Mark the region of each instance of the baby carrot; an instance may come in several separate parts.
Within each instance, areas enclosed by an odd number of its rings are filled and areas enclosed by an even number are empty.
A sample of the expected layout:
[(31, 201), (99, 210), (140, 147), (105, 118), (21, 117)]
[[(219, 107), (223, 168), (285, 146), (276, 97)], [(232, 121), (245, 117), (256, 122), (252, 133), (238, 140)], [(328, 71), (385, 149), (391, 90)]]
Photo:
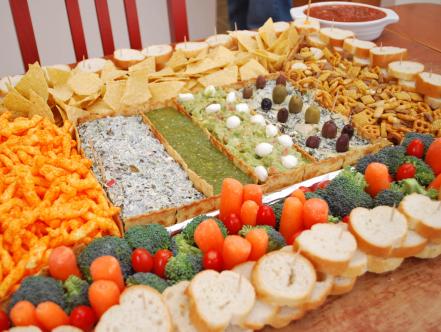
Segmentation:
[(267, 253), (268, 247), (268, 234), (265, 229), (258, 228), (250, 230), (246, 236), (246, 240), (251, 244), (251, 252), (248, 259), (252, 261), (257, 261), (261, 257)]
[(98, 317), (100, 317), (111, 307), (119, 303), (120, 291), (117, 284), (115, 282), (107, 280), (99, 280), (93, 282), (90, 286), (88, 291), (89, 299), (91, 305)]
[(296, 197), (288, 197), (285, 201), (283, 206), (281, 218), (280, 223), (280, 232), (284, 237), (287, 242), (290, 240), (293, 234), (297, 232), (303, 228), (303, 205), (300, 199)]
[(222, 221), (226, 219), (230, 214), (235, 213), (238, 217), (240, 214), (240, 210), (242, 205), (243, 199), (243, 185), (238, 181), (234, 179), (230, 178), (225, 178), (222, 184), (220, 203), (220, 213), (219, 217)]
[(48, 302), (43, 302), (38, 305), (36, 309), (36, 318), (39, 324), (38, 325), (49, 331), (59, 326), (65, 325), (69, 325), (69, 318), (68, 316), (59, 305), (53, 302), (47, 301)]
[(242, 205), (240, 213), (240, 217), (242, 224), (255, 226), (256, 225), (256, 221), (257, 213), (259, 209), (259, 206), (255, 201), (251, 200), (246, 200)]
[(16, 303), (12, 308), (9, 314), (12, 322), (14, 326), (27, 326), (38, 325), (37, 321), (36, 312), (35, 306), (31, 302), (23, 300)]
[(115, 282), (118, 286), (121, 292), (125, 287), (124, 281), (119, 261), (115, 257), (111, 256), (102, 256), (95, 259), (92, 263), (90, 267), (91, 276), (94, 281), (101, 280), (109, 280)]
[(64, 246), (60, 246), (54, 249), (53, 249), (49, 257), (48, 263), (49, 267), (49, 272), (51, 276), (55, 278), (63, 281), (67, 279), (70, 275), (74, 275), (81, 278), (81, 274), (78, 268), (77, 263), (76, 257), (72, 249), (68, 247)]
[(262, 205), (262, 198), (263, 194), (261, 186), (256, 184), (245, 184), (243, 188), (243, 199), (244, 201), (251, 200), (257, 203), (258, 205)]
[(306, 200), (305, 196), (304, 191), (300, 189), (296, 189), (296, 190), (292, 192), (290, 196), (293, 197), (297, 197), (302, 203), (303, 205), (306, 201)]

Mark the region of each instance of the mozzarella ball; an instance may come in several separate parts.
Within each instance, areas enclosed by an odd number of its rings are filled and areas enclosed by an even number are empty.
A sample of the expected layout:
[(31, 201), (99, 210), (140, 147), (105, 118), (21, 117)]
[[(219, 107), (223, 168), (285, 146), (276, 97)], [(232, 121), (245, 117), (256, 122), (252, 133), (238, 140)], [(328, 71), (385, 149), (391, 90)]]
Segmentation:
[(293, 145), (293, 141), (291, 137), (289, 135), (283, 134), (285, 135), (282, 135), (277, 138), (279, 143), (283, 145), (285, 147), (289, 148)]
[(210, 85), (206, 87), (204, 91), (204, 95), (207, 97), (211, 97), (215, 96), (216, 92), (216, 90), (214, 86)]
[(180, 101), (190, 101), (194, 100), (194, 95), (191, 93), (180, 93), (178, 97)]
[(257, 145), (255, 149), (255, 152), (258, 156), (263, 157), (267, 156), (271, 154), (273, 150), (273, 148), (272, 144), (268, 143), (261, 143)]
[(233, 91), (232, 91), (228, 93), (226, 98), (226, 102), (228, 103), (232, 103), (236, 101), (236, 93)]
[(262, 115), (258, 114), (251, 116), (251, 122), (254, 123), (259, 124), (264, 126), (266, 124), (265, 121), (264, 117)]
[(241, 121), (239, 117), (235, 116), (231, 116), (227, 118), (226, 123), (227, 128), (231, 129), (238, 128), (236, 127), (240, 126)]
[(256, 166), (254, 170), (256, 174), (257, 178), (258, 176), (259, 181), (264, 182), (266, 181), (268, 177), (268, 173), (265, 167), (263, 166)]
[(290, 169), (295, 167), (298, 163), (298, 158), (295, 156), (291, 155), (287, 155), (281, 157), (282, 164), (285, 168)]
[(221, 109), (221, 105), (217, 103), (213, 104), (211, 104), (206, 107), (206, 112), (208, 113), (212, 113), (219, 112)]
[(278, 130), (276, 126), (271, 124), (268, 124), (266, 127), (266, 136), (269, 137), (275, 137), (277, 135), (278, 131)]
[(244, 103), (240, 103), (236, 105), (236, 111), (240, 113), (249, 113), (249, 108), (248, 104)]

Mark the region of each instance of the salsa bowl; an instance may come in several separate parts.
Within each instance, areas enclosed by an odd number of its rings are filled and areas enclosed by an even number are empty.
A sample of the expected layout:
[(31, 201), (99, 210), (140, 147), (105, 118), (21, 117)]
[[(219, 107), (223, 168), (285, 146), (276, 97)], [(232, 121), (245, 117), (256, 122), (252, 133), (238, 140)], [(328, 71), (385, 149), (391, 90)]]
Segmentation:
[[(334, 27), (353, 31), (358, 39), (365, 40), (375, 40), (380, 36), (387, 25), (399, 22), (399, 15), (393, 10), (355, 2), (335, 1), (323, 2), (311, 4), (310, 18), (319, 21), (321, 27)], [(290, 12), (293, 19), (305, 18), (308, 5), (297, 7), (293, 7)]]

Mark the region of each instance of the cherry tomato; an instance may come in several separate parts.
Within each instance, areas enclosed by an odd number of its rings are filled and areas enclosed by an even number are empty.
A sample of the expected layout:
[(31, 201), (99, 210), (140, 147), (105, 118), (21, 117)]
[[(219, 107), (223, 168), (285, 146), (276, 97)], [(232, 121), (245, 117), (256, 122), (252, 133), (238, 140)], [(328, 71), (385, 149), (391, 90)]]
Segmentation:
[(294, 233), (287, 244), (290, 245), (292, 245), (297, 237), (303, 232), (303, 229), (299, 231), (295, 233)]
[(268, 225), (274, 227), (276, 226), (276, 218), (273, 209), (269, 206), (265, 205), (261, 205), (257, 213), (256, 220), (256, 224), (259, 225)]
[(203, 265), (204, 269), (210, 269), (221, 272), (223, 268), (223, 264), (222, 255), (219, 251), (213, 250), (209, 250), (211, 251), (206, 252), (203, 257)]
[(239, 217), (234, 213), (232, 213), (228, 215), (223, 222), (226, 227), (228, 231), (228, 234), (233, 235), (238, 233), (242, 227), (242, 223)]
[(415, 139), (411, 141), (407, 147), (406, 153), (409, 155), (414, 156), (418, 158), (422, 158), (424, 154), (424, 143), (419, 139)]
[(86, 332), (92, 330), (98, 320), (94, 311), (91, 307), (84, 305), (80, 305), (73, 309), (70, 315), (70, 324), (81, 329)]
[(153, 258), (151, 254), (144, 248), (138, 248), (133, 251), (133, 252), (131, 257), (133, 269), (137, 272), (149, 272), (152, 270), (153, 266)]
[(10, 327), (11, 326), (10, 321), (7, 314), (2, 310), (0, 310), (0, 331), (8, 330)]
[(409, 163), (403, 163), (398, 169), (396, 175), (396, 180), (398, 181), (409, 178), (413, 178), (415, 176), (416, 170), (415, 166), (413, 164)]
[(320, 183), (321, 182), (317, 182), (315, 183), (309, 187), (310, 189), (310, 191), (315, 192), (317, 190)]
[(300, 186), (302, 187), (297, 188), (303, 191), (304, 193), (313, 191), (309, 188), (304, 186)]
[(343, 217), (342, 220), (343, 222), (348, 223), (349, 221), (349, 215), (347, 215)]
[(319, 182), (317, 186), (317, 189), (324, 189), (328, 186), (331, 181), (329, 180), (326, 180)]
[(162, 250), (158, 250), (154, 256), (154, 265), (153, 269), (154, 273), (161, 277), (165, 277), (165, 268), (168, 261), (173, 255), (171, 251), (164, 249), (160, 249)]

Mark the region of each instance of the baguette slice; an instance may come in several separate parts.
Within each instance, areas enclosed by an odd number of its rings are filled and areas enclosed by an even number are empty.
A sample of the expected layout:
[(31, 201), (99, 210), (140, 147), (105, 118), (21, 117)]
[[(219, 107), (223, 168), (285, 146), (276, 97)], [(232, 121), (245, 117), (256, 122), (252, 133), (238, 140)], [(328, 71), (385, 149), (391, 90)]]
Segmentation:
[(407, 217), (409, 224), (409, 228), (416, 231), (420, 235), (430, 240), (433, 239), (437, 239), (441, 238), (441, 202), (432, 200), (425, 195), (413, 194), (405, 196), (401, 202), (399, 208), (402, 213)]
[(96, 332), (131, 331), (141, 331), (147, 326), (152, 330), (159, 332), (171, 332), (173, 328), (171, 317), (163, 298), (159, 292), (150, 287), (142, 285), (138, 285), (127, 288), (120, 296), (120, 304), (112, 306), (109, 310), (104, 313), (97, 325), (95, 329)]
[(368, 255), (368, 270), (369, 272), (379, 274), (393, 271), (399, 267), (402, 263), (404, 260), (404, 258), (398, 257), (387, 258), (375, 256)]
[(398, 81), (398, 85), (400, 85), (403, 89), (404, 90), (410, 92), (417, 92), (416, 87), (416, 82), (411, 80), (405, 80), (399, 79)]
[(292, 321), (300, 319), (304, 316), (304, 315), (306, 311), (300, 304), (300, 306), (296, 306), (292, 307), (288, 306), (281, 306), (278, 310), (276, 314), (269, 323), (269, 325), (275, 328), (282, 328), (290, 324)]
[(160, 44), (158, 45), (152, 45), (147, 47), (142, 50), (142, 53), (147, 57), (153, 57), (155, 58), (156, 68), (161, 69), (170, 58), (172, 54), (173, 50), (173, 49), (170, 45), (166, 44)]
[(353, 209), (350, 214), (349, 227), (350, 232), (354, 235), (357, 241), (359, 249), (370, 255), (385, 257), (390, 256), (394, 246), (399, 246), (404, 240), (407, 234), (407, 221), (403, 214), (396, 209), (386, 206), (378, 206), (373, 209), (359, 208)]
[(229, 325), (225, 330), (225, 332), (253, 332), (253, 330), (251, 329), (246, 329), (236, 325)]
[(278, 36), (284, 32), (289, 29), (290, 25), (288, 22), (280, 21), (276, 22), (274, 22), (273, 25), (274, 29), (276, 33), (276, 36)]
[(286, 252), (293, 252), (293, 250), (294, 250), (292, 245), (287, 245), (283, 247), (279, 250), (281, 251)]
[(211, 270), (205, 270), (194, 277), (187, 289), (187, 294), (190, 300), (190, 316), (193, 323), (200, 331), (224, 331), (230, 324), (238, 325), (245, 319), (252, 309), (255, 303), (255, 292), (253, 287), (249, 281), (239, 274), (231, 271), (224, 271), (221, 273)]
[(71, 325), (63, 325), (61, 326), (56, 327), (58, 328), (52, 329), (52, 331), (50, 332), (83, 332), (83, 330)]
[(394, 61), (388, 64), (388, 70), (390, 75), (398, 79), (410, 81), (415, 81), (417, 74), (418, 74), (424, 71), (424, 65), (418, 62), (412, 61)]
[(419, 93), (435, 98), (441, 98), (441, 75), (433, 73), (425, 72), (421, 72), (416, 77), (416, 88)]
[(305, 18), (300, 18), (296, 19), (293, 23), (295, 27), (299, 32), (308, 33), (318, 32), (320, 29), (320, 25), (319, 21), (311, 18), (310, 17), (308, 21), (305, 16)]
[(15, 326), (17, 327), (12, 327), (8, 330), (6, 331), (11, 332), (42, 332), (42, 330), (36, 326)]
[(327, 297), (331, 292), (333, 287), (334, 279), (333, 275), (328, 274), (318, 273), (318, 279), (310, 296), (306, 301), (303, 306), (305, 310), (313, 310), (319, 307), (326, 301)]
[(436, 98), (425, 95), (424, 100), (433, 110), (440, 108), (441, 108), (441, 98)]
[(333, 285), (332, 289), (330, 293), (332, 295), (340, 295), (345, 294), (351, 291), (353, 288), (357, 279), (356, 277), (351, 278), (347, 277), (337, 276), (338, 277), (334, 277)]
[(409, 230), (406, 237), (404, 241), (400, 246), (394, 247), (391, 253), (391, 257), (400, 257), (405, 258), (414, 256), (423, 251), (427, 244), (428, 244), (428, 240), (417, 233), (415, 231)]
[(435, 258), (441, 255), (441, 244), (433, 243), (434, 242), (429, 242), (425, 248), (419, 253), (416, 255), (415, 256), (415, 257), (423, 259), (428, 259)]
[(198, 56), (198, 55), (207, 53), (209, 46), (207, 42), (184, 42), (176, 44), (175, 49), (178, 50), (182, 51), (187, 58), (190, 58)]
[(137, 64), (145, 59), (145, 56), (141, 51), (133, 49), (118, 49), (114, 51), (113, 56), (113, 60), (116, 66), (122, 69), (127, 69), (132, 66)]
[(343, 47), (344, 40), (348, 38), (355, 38), (355, 34), (351, 31), (349, 30), (345, 30), (337, 28), (327, 27), (328, 28), (324, 28), (320, 29), (320, 38), (326, 43), (334, 47)]
[(307, 44), (309, 47), (323, 48), (327, 45), (326, 44), (320, 37), (318, 33), (311, 33), (306, 36), (306, 40)]
[(91, 59), (86, 59), (79, 62), (75, 68), (76, 69), (81, 71), (86, 72), (100, 73), (104, 67), (107, 63), (107, 60), (106, 60), (102, 58), (89, 58)]
[(387, 68), (388, 64), (392, 62), (406, 59), (407, 55), (407, 49), (403, 48), (396, 47), (390, 46), (378, 46), (370, 49), (369, 57), (371, 62), (372, 66), (378, 66), (383, 68)]
[[(257, 297), (254, 307), (244, 320), (240, 325), (246, 328), (257, 330), (261, 329), (267, 324), (268, 324), (275, 315), (278, 310), (278, 306), (276, 305), (261, 301)], [(238, 265), (233, 268), (232, 271), (238, 273), (247, 279), (251, 280), (252, 271), (256, 262), (250, 261)]]
[(295, 240), (295, 247), (299, 249), (302, 254), (311, 261), (318, 271), (333, 275), (339, 275), (346, 270), (357, 249), (357, 243), (353, 235), (339, 226), (335, 224), (328, 223), (328, 224), (321, 223), (313, 225), (311, 229), (303, 231)]
[(349, 263), (348, 267), (347, 268), (340, 276), (352, 278), (354, 277), (358, 277), (366, 273), (367, 271), (367, 255), (363, 252), (359, 250), (357, 250)]
[(190, 318), (190, 306), (189, 301), (186, 292), (187, 288), (190, 283), (189, 281), (182, 281), (174, 285), (165, 289), (163, 293), (163, 297), (169, 310), (171, 314), (174, 328), (175, 331), (180, 332), (197, 332), (197, 328), (192, 322)]
[(343, 49), (347, 52), (357, 57), (362, 58), (369, 58), (369, 50), (374, 47), (376, 47), (376, 44), (372, 42), (368, 41), (361, 40), (354, 38), (348, 38), (344, 40), (343, 45)]
[(231, 48), (233, 45), (233, 39), (230, 35), (224, 34), (218, 34), (208, 37), (205, 41), (208, 43), (209, 47), (216, 47), (220, 45), (221, 45), (227, 48)]

